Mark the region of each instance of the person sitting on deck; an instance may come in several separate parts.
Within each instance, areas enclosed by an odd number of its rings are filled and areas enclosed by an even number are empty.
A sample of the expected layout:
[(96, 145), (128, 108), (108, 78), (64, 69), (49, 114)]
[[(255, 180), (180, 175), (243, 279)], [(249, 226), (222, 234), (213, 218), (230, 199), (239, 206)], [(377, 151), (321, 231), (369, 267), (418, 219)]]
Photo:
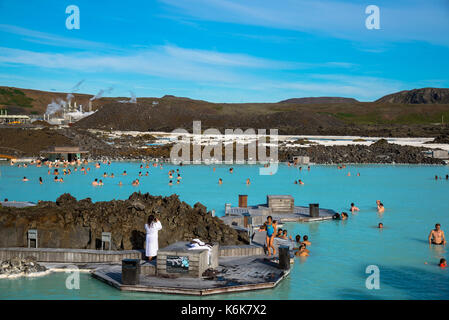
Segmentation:
[(283, 230), (284, 229), (280, 228), (277, 230), (276, 237), (281, 238), (283, 234)]
[(447, 263), (445, 258), (441, 258), (440, 260), (439, 267), (443, 268), (447, 267)]
[(441, 226), (438, 222), (435, 226), (435, 229), (431, 230), (431, 231), (428, 238), (429, 244), (441, 245), (445, 245), (446, 243), (444, 232), (445, 231), (441, 230)]
[(304, 234), (302, 244), (304, 244), (308, 246), (312, 245), (311, 244), (311, 243), (312, 242), (308, 241), (308, 237), (309, 236), (305, 235)]
[(361, 210), (357, 207), (356, 207), (354, 203), (351, 203), (351, 207), (350, 210), (353, 214), (354, 212), (355, 211), (359, 211)]
[(288, 231), (286, 230), (287, 229), (283, 230), (282, 240), (283, 239), (289, 240), (287, 239), (293, 240), (291, 235), (289, 236), (287, 235)]

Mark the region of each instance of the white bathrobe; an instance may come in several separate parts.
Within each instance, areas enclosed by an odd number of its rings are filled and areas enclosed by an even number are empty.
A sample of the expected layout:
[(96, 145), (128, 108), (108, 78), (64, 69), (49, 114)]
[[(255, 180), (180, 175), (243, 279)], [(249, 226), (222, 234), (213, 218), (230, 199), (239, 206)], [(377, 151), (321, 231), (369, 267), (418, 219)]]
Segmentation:
[(147, 224), (145, 224), (146, 236), (146, 256), (149, 257), (153, 257), (157, 255), (158, 247), (158, 231), (162, 229), (162, 226), (159, 220), (158, 222), (153, 222), (150, 226)]

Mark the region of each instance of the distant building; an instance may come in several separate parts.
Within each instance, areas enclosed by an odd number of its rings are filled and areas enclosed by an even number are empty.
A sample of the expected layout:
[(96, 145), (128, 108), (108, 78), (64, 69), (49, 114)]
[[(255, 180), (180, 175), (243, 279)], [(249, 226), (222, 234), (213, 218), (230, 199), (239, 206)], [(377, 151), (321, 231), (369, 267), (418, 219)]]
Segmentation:
[(27, 124), (31, 122), (31, 120), (29, 116), (25, 115), (8, 115), (6, 109), (0, 109), (0, 124)]
[(85, 150), (81, 150), (80, 147), (66, 146), (55, 146), (40, 152), (41, 156), (50, 160), (50, 161), (61, 160), (74, 161), (72, 160), (86, 158), (89, 152)]
[(308, 165), (310, 162), (310, 157), (306, 156), (294, 156), (293, 159), (295, 165)]

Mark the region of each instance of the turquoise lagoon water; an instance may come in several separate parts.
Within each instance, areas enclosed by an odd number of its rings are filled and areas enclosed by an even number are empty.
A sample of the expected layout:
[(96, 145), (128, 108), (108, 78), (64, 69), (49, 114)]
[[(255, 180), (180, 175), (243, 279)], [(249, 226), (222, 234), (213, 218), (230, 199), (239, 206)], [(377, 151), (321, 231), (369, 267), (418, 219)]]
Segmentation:
[[(274, 289), (213, 296), (201, 299), (449, 299), (449, 269), (441, 269), (436, 265), (441, 257), (449, 258), (446, 247), (438, 246), (429, 247), (426, 240), (430, 229), (438, 222), (449, 233), (449, 181), (444, 180), (444, 176), (449, 173), (449, 166), (399, 165), (356, 165), (340, 171), (335, 166), (313, 165), (310, 171), (280, 165), (277, 174), (266, 176), (258, 175), (259, 166), (235, 165), (233, 175), (228, 172), (230, 166), (216, 166), (215, 173), (212, 166), (197, 165), (178, 167), (166, 165), (162, 168), (139, 169), (140, 162), (117, 163), (97, 169), (90, 165), (91, 171), (87, 176), (78, 171), (64, 177), (65, 183), (54, 183), (46, 168), (0, 166), (0, 198), (21, 201), (54, 200), (62, 193), (69, 192), (79, 199), (90, 197), (95, 201), (127, 198), (134, 191), (148, 192), (154, 195), (165, 195), (178, 194), (182, 200), (192, 205), (199, 201), (210, 209), (215, 209), (218, 215), (224, 215), (224, 203), (238, 204), (238, 194), (247, 194), (249, 204), (265, 203), (267, 194), (291, 194), (298, 205), (319, 202), (321, 207), (347, 212), (350, 203), (354, 202), (362, 210), (350, 216), (348, 221), (329, 221), (313, 223), (289, 223), (285, 225), (290, 234), (307, 234), (312, 242), (310, 257), (296, 259), (291, 275)], [(91, 278), (88, 274), (81, 274), (81, 290), (68, 290), (65, 286), (66, 273), (56, 273), (40, 278), (25, 278), (10, 280), (0, 279), (0, 299), (179, 299), (185, 296), (150, 294), (123, 293)], [(377, 265), (380, 271), (380, 290), (368, 290), (364, 284), (368, 275), (365, 271), (368, 265)], [(179, 168), (183, 179), (180, 185), (169, 186), (167, 172), (172, 168)], [(136, 178), (139, 171), (150, 172), (148, 177), (142, 176), (140, 187), (131, 187), (130, 182)], [(375, 199), (381, 199), (387, 209), (381, 216), (376, 212)], [(94, 178), (103, 179), (105, 187), (93, 187), (89, 185)], [(101, 178), (104, 171), (115, 174), (117, 178)], [(302, 186), (292, 184), (294, 180), (300, 178), (306, 183)], [(385, 230), (375, 229), (379, 222), (384, 222)], [(25, 183), (20, 180), (26, 175), (31, 181)], [(220, 176), (224, 182), (220, 187), (216, 182)], [(129, 173), (126, 177), (119, 175), (124, 169)], [(40, 176), (45, 180), (43, 185), (37, 184)], [(252, 183), (249, 187), (244, 183), (248, 177)], [(434, 175), (442, 176), (442, 180), (435, 181)], [(118, 187), (119, 180), (125, 185)]]

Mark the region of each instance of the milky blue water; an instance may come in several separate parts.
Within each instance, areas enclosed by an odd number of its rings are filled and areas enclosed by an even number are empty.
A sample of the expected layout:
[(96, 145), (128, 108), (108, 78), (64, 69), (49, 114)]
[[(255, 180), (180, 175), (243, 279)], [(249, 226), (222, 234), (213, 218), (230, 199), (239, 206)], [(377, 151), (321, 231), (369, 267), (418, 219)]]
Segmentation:
[[(248, 204), (265, 203), (267, 194), (291, 194), (298, 206), (318, 202), (322, 208), (330, 208), (340, 212), (347, 209), (353, 201), (362, 210), (350, 216), (348, 221), (329, 221), (313, 223), (289, 223), (285, 225), (290, 234), (307, 234), (312, 242), (310, 256), (302, 259), (296, 258), (291, 275), (274, 289), (208, 297), (202, 299), (449, 299), (449, 269), (442, 269), (437, 266), (440, 257), (449, 258), (446, 246), (428, 246), (427, 237), (436, 222), (441, 223), (443, 230), (449, 230), (449, 182), (444, 178), (449, 172), (449, 166), (393, 165), (356, 165), (338, 171), (335, 166), (312, 166), (310, 171), (280, 165), (277, 174), (266, 176), (258, 176), (258, 166), (234, 166), (234, 173), (229, 173), (229, 166), (216, 166), (215, 173), (212, 166), (192, 166), (139, 169), (140, 163), (116, 163), (96, 169), (90, 164), (91, 171), (87, 176), (78, 171), (64, 177), (65, 183), (53, 183), (53, 175), (47, 175), (47, 168), (0, 166), (0, 199), (6, 198), (19, 201), (55, 200), (62, 193), (69, 192), (79, 199), (89, 197), (95, 201), (127, 198), (133, 191), (149, 192), (155, 195), (178, 194), (182, 200), (192, 205), (199, 201), (220, 215), (224, 215), (224, 204), (228, 202), (237, 205), (239, 194), (248, 194)], [(148, 294), (123, 293), (91, 278), (88, 274), (81, 274), (81, 290), (68, 290), (65, 286), (66, 273), (56, 273), (40, 278), (26, 278), (11, 280), (0, 280), (0, 299), (179, 299), (183, 296)], [(368, 265), (377, 265), (380, 272), (380, 289), (366, 289), (365, 282), (369, 275), (365, 272)], [(179, 168), (183, 179), (180, 185), (169, 186), (167, 171), (173, 168)], [(130, 186), (131, 181), (136, 178), (139, 171), (149, 171), (149, 177), (142, 176), (140, 187)], [(380, 199), (386, 207), (385, 213), (380, 215), (376, 212), (375, 199)], [(89, 184), (94, 178), (103, 179), (105, 187), (93, 187)], [(104, 171), (115, 174), (116, 178), (102, 178)], [(293, 184), (294, 180), (300, 178), (306, 183), (302, 186)], [(379, 222), (383, 222), (385, 230), (375, 228)], [(40, 186), (37, 179), (41, 176), (45, 183)], [(251, 178), (251, 186), (244, 184), (247, 178)], [(223, 178), (223, 185), (217, 185), (218, 178)], [(124, 169), (128, 172), (128, 176), (120, 176)], [(30, 182), (20, 182), (24, 175)], [(435, 174), (443, 179), (435, 181)], [(125, 184), (121, 187), (117, 186), (119, 181)]]

